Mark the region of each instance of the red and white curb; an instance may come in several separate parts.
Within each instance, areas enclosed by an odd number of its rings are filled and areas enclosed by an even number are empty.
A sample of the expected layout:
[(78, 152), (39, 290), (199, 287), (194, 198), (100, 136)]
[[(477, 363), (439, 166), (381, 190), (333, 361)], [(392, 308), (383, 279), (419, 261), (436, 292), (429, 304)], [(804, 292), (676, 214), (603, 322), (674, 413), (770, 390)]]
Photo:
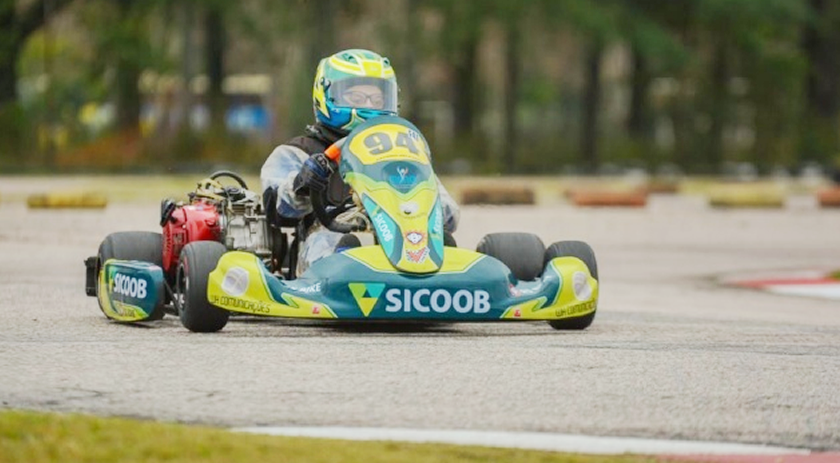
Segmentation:
[(724, 278), (722, 283), (739, 287), (764, 290), (772, 293), (795, 296), (802, 296), (835, 300), (840, 300), (840, 280), (830, 277), (828, 273), (823, 271), (801, 271), (785, 274), (769, 274), (744, 277)]
[[(648, 455), (659, 455), (665, 460), (698, 462), (703, 461), (724, 462), (766, 463), (788, 462), (781, 458), (796, 457), (800, 460), (788, 460), (793, 463), (825, 463), (821, 460), (812, 459), (826, 454), (813, 454), (808, 450), (793, 448), (731, 443), (676, 440), (663, 440), (547, 433), (455, 430), (433, 430), (339, 427), (242, 427), (232, 431), (268, 435), (366, 441), (394, 441), (418, 443), (436, 443), (460, 445), (526, 449), (597, 455), (620, 455), (625, 454)], [(835, 460), (823, 460), (826, 462), (840, 462), (840, 454), (834, 454)], [(713, 456), (724, 458), (723, 460), (707, 460)], [(741, 456), (748, 460), (738, 460)], [(770, 459), (753, 459), (765, 457)]]

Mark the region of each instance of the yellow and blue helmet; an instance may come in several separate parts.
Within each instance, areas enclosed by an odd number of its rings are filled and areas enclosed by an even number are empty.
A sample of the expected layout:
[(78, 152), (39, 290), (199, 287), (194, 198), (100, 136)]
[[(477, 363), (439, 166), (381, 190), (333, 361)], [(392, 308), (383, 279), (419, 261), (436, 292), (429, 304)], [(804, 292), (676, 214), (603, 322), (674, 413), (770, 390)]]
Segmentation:
[(358, 49), (349, 49), (335, 54), (321, 60), (317, 68), (313, 90), (313, 99), (316, 121), (345, 134), (361, 123), (374, 117), (385, 115), (398, 115), (398, 89), (395, 74), (388, 59), (368, 50)]

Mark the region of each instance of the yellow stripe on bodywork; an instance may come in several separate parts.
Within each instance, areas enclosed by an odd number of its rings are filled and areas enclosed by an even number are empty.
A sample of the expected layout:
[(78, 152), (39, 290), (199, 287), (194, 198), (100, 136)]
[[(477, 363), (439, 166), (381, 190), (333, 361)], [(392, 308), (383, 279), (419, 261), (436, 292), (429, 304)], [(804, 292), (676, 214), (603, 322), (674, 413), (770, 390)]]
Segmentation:
[[(554, 320), (577, 317), (591, 313), (596, 310), (599, 293), (598, 281), (592, 277), (585, 263), (576, 257), (559, 257), (553, 259), (549, 264), (551, 270), (560, 276), (561, 288), (554, 300), (546, 306), (547, 299), (542, 297), (512, 306), (505, 311), (501, 318), (505, 319), (528, 320)], [(582, 272), (587, 276), (587, 280), (591, 289), (591, 294), (588, 299), (580, 300), (575, 295), (573, 285), (573, 275), (578, 272)]]
[[(324, 304), (287, 293), (282, 294), (285, 303), (278, 302), (270, 295), (261, 265), (257, 257), (250, 253), (234, 251), (223, 254), (215, 270), (210, 273), (207, 293), (208, 301), (214, 305), (230, 311), (257, 315), (281, 317), (318, 318), (337, 318), (330, 307)], [(241, 294), (232, 294), (225, 292), (222, 288), (225, 277), (230, 270), (235, 268), (244, 269), (248, 275), (248, 286)]]
[[(342, 253), (351, 258), (375, 271), (385, 273), (399, 273), (390, 262), (380, 246), (365, 246), (347, 250)], [(444, 262), (437, 274), (454, 273), (464, 273), (486, 256), (476, 252), (464, 249), (451, 247), (446, 247), (444, 253)]]
[(437, 197), (438, 192), (437, 187), (437, 177), (433, 176), (426, 180), (417, 183), (410, 191), (403, 193), (397, 190), (385, 181), (376, 181), (363, 174), (355, 172), (348, 172), (343, 180), (356, 192), (365, 192), (378, 204), (385, 203), (390, 197), (396, 197), (401, 202), (409, 201), (422, 194), (425, 195), (419, 200), (423, 201), (422, 205), (428, 205), (430, 209)]
[(541, 309), (542, 309), (545, 304), (547, 299), (544, 297), (540, 297), (523, 303), (512, 306), (505, 311), (501, 318), (504, 319), (541, 319), (534, 314)]

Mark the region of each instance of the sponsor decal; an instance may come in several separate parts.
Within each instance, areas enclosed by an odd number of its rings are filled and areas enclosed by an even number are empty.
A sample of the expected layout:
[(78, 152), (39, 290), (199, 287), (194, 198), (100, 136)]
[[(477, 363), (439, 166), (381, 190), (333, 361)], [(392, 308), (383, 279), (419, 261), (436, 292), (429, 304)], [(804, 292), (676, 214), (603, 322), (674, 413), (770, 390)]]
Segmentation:
[(410, 201), (401, 204), (400, 207), (401, 212), (406, 215), (412, 215), (416, 213), (419, 209), (419, 205), (414, 201)]
[(405, 234), (406, 240), (415, 245), (418, 245), (425, 238), (425, 234), (419, 231), (411, 231)]
[(429, 253), (429, 247), (425, 247), (418, 250), (411, 251), (413, 250), (406, 250), (406, 256), (409, 261), (415, 263), (421, 263), (425, 261)]
[(319, 315), (321, 312), (321, 307), (316, 305), (312, 307), (312, 314), (315, 315)]
[(576, 298), (580, 301), (588, 301), (592, 296), (592, 289), (589, 283), (589, 280), (586, 273), (578, 271), (574, 273), (572, 280), (573, 291)]
[(241, 267), (233, 267), (228, 269), (221, 285), (221, 289), (226, 293), (232, 296), (237, 297), (241, 296), (247, 291), (249, 284), (249, 275), (247, 270)]
[(411, 172), (412, 168), (408, 165), (401, 165), (392, 170), (393, 174), (388, 176), (389, 183), (400, 191), (404, 191), (408, 190), (417, 183), (417, 175)]
[(378, 213), (374, 219), (374, 223), (379, 233), (381, 239), (386, 242), (390, 242), (394, 240), (393, 234), (389, 228), (386, 220), (382, 213)]
[(442, 213), (439, 204), (434, 208), (433, 215), (433, 226), (431, 232), (437, 235), (442, 234), (443, 230)]
[(408, 129), (408, 134), (409, 138), (416, 142), (417, 142), (421, 141), (421, 137), (419, 133), (412, 129)]
[(239, 310), (256, 314), (270, 314), (270, 307), (267, 303), (256, 301), (245, 300), (237, 297), (219, 296), (212, 296), (211, 304), (222, 307), (234, 308)]
[(521, 309), (519, 309), (517, 308), (514, 312), (514, 317), (519, 318), (521, 318), (522, 314)]
[(369, 316), (385, 287), (385, 283), (349, 283), (348, 286), (357, 304), (365, 316)]
[(118, 315), (122, 317), (133, 318), (144, 318), (148, 317), (148, 314), (140, 308), (133, 306), (117, 301), (113, 301), (112, 308), (114, 312)]
[(296, 290), (302, 293), (308, 294), (321, 292), (321, 282), (319, 282), (312, 285), (305, 287), (297, 289)]
[(113, 293), (134, 298), (145, 299), (147, 295), (147, 281), (143, 279), (130, 276), (119, 273), (116, 273), (113, 281)]
[(490, 308), (490, 296), (488, 292), (483, 290), (476, 290), (472, 291), (464, 289), (453, 292), (443, 289), (432, 290), (426, 289), (401, 289), (393, 288), (386, 291), (385, 296), (387, 303), (385, 310), (390, 313), (401, 312), (411, 312), (428, 313), (433, 312), (443, 314), (453, 310), (458, 313), (463, 314), (471, 313), (482, 314), (489, 312)]
[(564, 318), (577, 316), (587, 314), (593, 312), (596, 308), (596, 301), (590, 301), (583, 303), (574, 305), (569, 307), (558, 309), (555, 312), (555, 316), (558, 318)]

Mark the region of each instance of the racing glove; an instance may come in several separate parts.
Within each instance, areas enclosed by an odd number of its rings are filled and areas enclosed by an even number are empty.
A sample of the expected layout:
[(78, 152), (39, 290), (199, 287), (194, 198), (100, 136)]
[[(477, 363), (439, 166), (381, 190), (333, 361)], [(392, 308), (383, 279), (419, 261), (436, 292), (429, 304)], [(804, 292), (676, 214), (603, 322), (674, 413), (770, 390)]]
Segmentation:
[(318, 153), (311, 156), (304, 162), (300, 172), (297, 175), (294, 180), (293, 188), (296, 194), (301, 195), (305, 195), (313, 191), (318, 192), (325, 190), (328, 184), (330, 175), (335, 171), (335, 164), (323, 153)]

